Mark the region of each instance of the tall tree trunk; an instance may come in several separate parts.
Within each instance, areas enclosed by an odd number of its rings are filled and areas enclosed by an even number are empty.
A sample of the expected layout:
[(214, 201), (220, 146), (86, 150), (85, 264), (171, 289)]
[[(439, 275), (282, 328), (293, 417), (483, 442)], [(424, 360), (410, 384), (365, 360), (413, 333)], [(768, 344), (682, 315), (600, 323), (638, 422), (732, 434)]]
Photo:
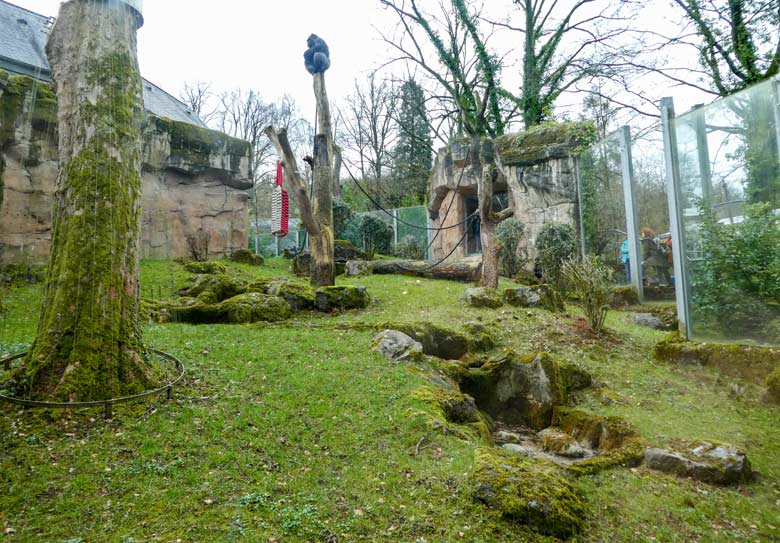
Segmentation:
[(493, 206), (494, 184), (497, 178), (503, 175), (500, 159), (495, 151), (493, 141), (489, 139), (482, 140), (475, 136), (472, 140), (472, 149), (478, 149), (477, 153), (472, 151), (472, 156), (476, 157), (479, 162), (478, 173), (478, 191), (480, 222), (480, 236), (482, 247), (482, 265), (481, 286), (494, 289), (498, 288), (499, 272), (500, 274), (499, 260), (502, 248), (497, 238), (496, 232), (499, 223), (513, 215), (512, 197), (509, 198), (510, 207), (499, 212), (493, 212)]
[(59, 170), (54, 209), (52, 244), (37, 336), (25, 364), (31, 398), (77, 401), (99, 400), (138, 392), (150, 386), (149, 367), (142, 344), (139, 323), (138, 259), (140, 200), (142, 89), (136, 54), (137, 15), (125, 3), (90, 0), (72, 0), (62, 5), (47, 47), (58, 99), (59, 141)]

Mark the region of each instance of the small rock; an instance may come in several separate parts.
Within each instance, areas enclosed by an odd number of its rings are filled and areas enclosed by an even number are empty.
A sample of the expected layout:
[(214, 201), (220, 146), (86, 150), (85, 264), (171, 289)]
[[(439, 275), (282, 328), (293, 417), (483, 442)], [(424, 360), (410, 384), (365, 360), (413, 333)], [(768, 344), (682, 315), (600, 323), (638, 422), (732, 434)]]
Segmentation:
[(367, 275), (371, 274), (372, 270), (373, 264), (372, 262), (364, 261), (360, 261), (350, 260), (346, 262), (345, 269), (345, 274), (349, 277), (353, 277)]
[(418, 360), (422, 357), (423, 349), (422, 345), (404, 333), (394, 330), (385, 330), (372, 339), (374, 345), (373, 350), (378, 352), (390, 360), (398, 361)]
[(465, 297), (467, 304), (473, 307), (486, 308), (495, 308), (500, 307), (504, 304), (495, 290), (482, 287), (477, 288), (470, 288), (466, 290)]
[(568, 458), (582, 458), (586, 456), (586, 450), (570, 435), (556, 428), (548, 428), (541, 431), (538, 435), (542, 440), (542, 446), (544, 451)]
[(699, 442), (690, 445), (683, 450), (666, 450), (655, 448), (648, 448), (645, 453), (644, 460), (645, 465), (649, 468), (683, 477), (688, 477), (698, 481), (721, 485), (736, 484), (752, 480), (755, 476), (746, 455), (733, 446), (723, 444), (717, 445), (707, 442)]
[(661, 319), (650, 313), (634, 313), (631, 317), (634, 323), (640, 326), (648, 327), (656, 330), (667, 331), (670, 329)]
[(531, 456), (529, 449), (519, 444), (513, 443), (507, 443), (502, 445), (502, 449), (509, 451), (513, 453), (518, 454), (525, 456)]
[(505, 290), (503, 295), (504, 301), (510, 305), (518, 307), (537, 307), (541, 302), (541, 296), (530, 287), (519, 287), (521, 288), (507, 289)]
[(500, 431), (495, 434), (494, 438), (496, 442), (501, 443), (520, 443), (522, 439), (520, 435), (516, 433), (507, 431)]

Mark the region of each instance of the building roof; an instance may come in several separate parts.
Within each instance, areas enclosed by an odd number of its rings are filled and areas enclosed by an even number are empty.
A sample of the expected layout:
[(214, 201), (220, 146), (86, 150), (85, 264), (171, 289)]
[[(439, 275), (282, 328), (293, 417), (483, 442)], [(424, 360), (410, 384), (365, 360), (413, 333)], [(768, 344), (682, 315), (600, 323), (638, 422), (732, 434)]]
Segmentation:
[[(45, 81), (51, 81), (51, 74), (45, 50), (48, 34), (54, 19), (38, 14), (5, 1), (0, 0), (0, 69), (15, 75), (24, 75)], [(143, 95), (145, 110), (155, 115), (206, 128), (205, 123), (185, 104), (148, 80), (143, 79)]]

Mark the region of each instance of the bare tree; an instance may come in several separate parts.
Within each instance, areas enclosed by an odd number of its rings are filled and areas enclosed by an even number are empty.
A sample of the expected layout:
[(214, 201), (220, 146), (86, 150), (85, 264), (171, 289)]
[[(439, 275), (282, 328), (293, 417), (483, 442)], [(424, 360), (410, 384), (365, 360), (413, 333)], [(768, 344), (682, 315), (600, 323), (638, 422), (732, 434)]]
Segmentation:
[(371, 73), (365, 85), (355, 80), (353, 93), (347, 98), (345, 107), (338, 110), (341, 129), (337, 134), (344, 150), (343, 159), (349, 166), (356, 167), (367, 186), (367, 190), (378, 203), (384, 205), (388, 191), (383, 185), (392, 161), (392, 150), (398, 135), (396, 117), (396, 112), (399, 96), (397, 90), (390, 81), (378, 80), (376, 73)]
[(184, 87), (180, 92), (179, 96), (180, 100), (186, 104), (193, 113), (205, 123), (208, 124), (214, 119), (217, 114), (217, 108), (211, 105), (212, 100), (214, 96), (211, 90), (211, 84), (200, 81), (194, 82), (185, 82)]

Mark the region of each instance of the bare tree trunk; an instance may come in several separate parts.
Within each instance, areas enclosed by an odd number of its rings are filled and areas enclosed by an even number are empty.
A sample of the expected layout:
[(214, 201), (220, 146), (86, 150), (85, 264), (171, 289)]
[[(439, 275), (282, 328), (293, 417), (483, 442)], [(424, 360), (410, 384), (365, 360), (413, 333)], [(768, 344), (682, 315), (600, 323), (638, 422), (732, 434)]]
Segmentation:
[(47, 47), (58, 99), (59, 141), (59, 171), (53, 221), (52, 246), (37, 336), (24, 366), (32, 398), (77, 401), (99, 400), (138, 392), (150, 386), (149, 366), (143, 349), (139, 324), (138, 251), (139, 244), (141, 144), (142, 90), (136, 55), (136, 14), (125, 3), (73, 0), (62, 5)]
[(483, 260), (482, 265), (481, 286), (497, 290), (500, 270), (499, 261), (502, 248), (497, 239), (496, 231), (498, 224), (512, 216), (514, 212), (510, 197), (510, 207), (500, 212), (494, 212), (492, 208), (494, 191), (493, 187), (494, 183), (499, 176), (504, 176), (498, 155), (495, 151), (493, 141), (488, 139), (481, 141), (479, 137), (475, 137), (472, 141), (472, 149), (479, 149), (473, 156), (478, 156), (479, 164), (478, 190), (480, 221), (480, 233)]
[(334, 146), (334, 156), (333, 179), (333, 199), (342, 199), (340, 181), (342, 165), (342, 149), (338, 146)]

